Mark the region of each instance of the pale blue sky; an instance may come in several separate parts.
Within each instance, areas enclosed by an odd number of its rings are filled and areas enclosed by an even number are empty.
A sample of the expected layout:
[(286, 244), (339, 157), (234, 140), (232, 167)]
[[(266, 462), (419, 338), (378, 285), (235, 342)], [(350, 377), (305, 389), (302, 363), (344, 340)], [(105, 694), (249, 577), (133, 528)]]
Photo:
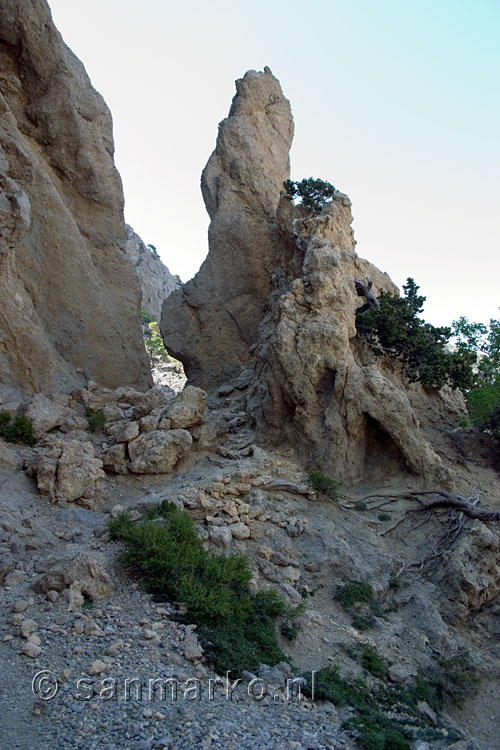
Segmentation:
[(84, 63), (95, 87), (102, 93), (113, 113), (117, 164), (123, 178), (127, 220), (147, 243), (154, 244), (172, 272), (186, 280), (195, 274), (207, 251), (207, 217), (199, 188), (200, 174), (215, 144), (218, 122), (227, 115), (234, 90), (234, 81), (249, 69), (270, 66), (291, 102), (297, 132), (291, 154), (293, 179), (312, 176), (324, 178), (352, 197), (358, 252), (387, 272), (399, 285), (412, 275), (427, 298), (425, 318), (442, 325), (463, 314), (480, 321), (499, 316), (500, 234), (499, 142), (500, 4), (499, 0), (329, 0), (256, 0), (252, 2), (185, 0), (49, 0), (55, 21), (65, 40)]

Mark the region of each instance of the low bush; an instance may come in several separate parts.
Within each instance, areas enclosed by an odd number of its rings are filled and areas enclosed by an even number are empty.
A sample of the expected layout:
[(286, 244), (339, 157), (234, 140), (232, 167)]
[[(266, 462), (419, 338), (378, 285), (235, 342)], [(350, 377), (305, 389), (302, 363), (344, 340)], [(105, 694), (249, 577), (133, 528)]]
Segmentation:
[(337, 192), (336, 188), (329, 182), (317, 179), (311, 177), (300, 181), (288, 180), (282, 184), (286, 192), (291, 198), (298, 198), (301, 204), (315, 215), (320, 214), (326, 202), (332, 198)]
[(387, 679), (387, 665), (385, 661), (372, 646), (368, 645), (364, 647), (362, 655), (362, 667), (374, 677), (381, 679)]
[(136, 524), (125, 514), (110, 522), (110, 536), (124, 542), (125, 549), (121, 556), (122, 562), (136, 570), (143, 576), (146, 588), (160, 600), (168, 600), (183, 605), (186, 611), (183, 620), (197, 624), (197, 630), (207, 658), (212, 661), (219, 672), (230, 670), (238, 674), (243, 670), (256, 670), (261, 663), (273, 665), (287, 658), (279, 646), (276, 628), (278, 616), (290, 627), (297, 610), (288, 607), (274, 590), (252, 592), (249, 586), (252, 574), (247, 558), (239, 553), (225, 555), (206, 550), (197, 533), (192, 519), (172, 503), (165, 501), (158, 508), (150, 512), (143, 522)]
[(103, 412), (99, 410), (95, 411), (89, 407), (85, 407), (85, 416), (86, 416), (90, 431), (95, 432), (99, 432), (104, 428), (105, 422), (105, 416)]
[[(477, 689), (478, 679), (467, 655), (450, 659), (437, 659), (435, 665), (424, 673), (421, 669), (411, 685), (396, 685), (386, 682), (387, 668), (385, 662), (372, 647), (367, 646), (362, 649), (349, 647), (349, 655), (357, 661), (361, 658), (361, 665), (369, 675), (383, 681), (369, 687), (364, 680), (351, 675), (341, 676), (339, 667), (335, 665), (322, 668), (312, 675), (305, 674), (305, 693), (318, 699), (333, 701), (337, 708), (351, 706), (355, 714), (343, 723), (343, 728), (354, 730), (357, 736), (357, 742), (362, 750), (410, 750), (410, 741), (419, 738), (429, 741), (443, 739), (443, 724), (439, 716), (440, 711), (450, 705), (462, 705), (465, 698), (474, 695)], [(418, 708), (419, 701), (426, 701), (438, 715), (438, 726), (432, 729)], [(446, 727), (446, 735), (450, 741), (460, 739), (459, 733), (451, 727)]]
[(307, 478), (307, 484), (318, 494), (323, 493), (329, 496), (332, 500), (336, 500), (338, 497), (338, 490), (340, 483), (323, 474), (320, 470), (316, 470), (308, 473)]
[(19, 443), (23, 443), (29, 445), (35, 444), (36, 440), (34, 435), (32, 422), (27, 416), (22, 414), (14, 417), (7, 412), (4, 411), (0, 413), (0, 437), (5, 438), (8, 442)]
[(361, 602), (369, 602), (372, 596), (372, 588), (370, 584), (365, 582), (353, 580), (339, 586), (335, 595), (335, 597), (347, 610), (355, 604)]

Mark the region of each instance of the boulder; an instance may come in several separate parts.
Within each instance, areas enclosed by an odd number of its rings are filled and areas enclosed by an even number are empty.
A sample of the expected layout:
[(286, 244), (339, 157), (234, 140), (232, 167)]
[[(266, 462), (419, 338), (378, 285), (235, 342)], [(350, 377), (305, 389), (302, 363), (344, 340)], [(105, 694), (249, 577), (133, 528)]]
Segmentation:
[(155, 385), (140, 398), (136, 401), (134, 411), (135, 419), (139, 419), (151, 413), (153, 410), (158, 413), (156, 410), (167, 406), (175, 394), (173, 390), (167, 386)]
[(92, 498), (98, 491), (101, 479), (104, 478), (103, 464), (95, 455), (94, 449), (91, 443), (77, 440), (65, 440), (55, 437), (47, 437), (40, 446), (36, 447), (36, 458), (33, 464), (28, 468), (28, 473), (36, 479), (38, 488), (41, 494), (48, 496), (53, 502), (62, 501), (68, 502)]
[(60, 426), (73, 415), (70, 409), (48, 398), (40, 393), (35, 396), (29, 405), (26, 411), (26, 416), (32, 421), (34, 436), (38, 439), (54, 428)]
[(191, 386), (186, 386), (168, 405), (165, 411), (165, 417), (171, 420), (171, 427), (174, 429), (184, 429), (199, 425), (205, 422), (205, 410), (207, 395), (204, 391), (199, 388)]
[(96, 552), (91, 554), (79, 553), (76, 557), (55, 562), (40, 576), (32, 584), (33, 589), (39, 593), (46, 594), (50, 591), (62, 592), (70, 589), (79, 591), (81, 595), (93, 601), (97, 601), (110, 595), (114, 589), (114, 584), (113, 580), (107, 571), (108, 564), (104, 558)]
[(124, 443), (118, 443), (112, 447), (104, 454), (103, 463), (105, 470), (117, 474), (127, 474), (129, 471), (129, 464), (127, 452), (127, 445)]
[(128, 448), (131, 461), (130, 466), (130, 472), (140, 474), (158, 474), (171, 472), (180, 459), (184, 457), (191, 450), (192, 442), (192, 437), (188, 431), (181, 429), (175, 429), (167, 432), (157, 430), (142, 434), (128, 444)]

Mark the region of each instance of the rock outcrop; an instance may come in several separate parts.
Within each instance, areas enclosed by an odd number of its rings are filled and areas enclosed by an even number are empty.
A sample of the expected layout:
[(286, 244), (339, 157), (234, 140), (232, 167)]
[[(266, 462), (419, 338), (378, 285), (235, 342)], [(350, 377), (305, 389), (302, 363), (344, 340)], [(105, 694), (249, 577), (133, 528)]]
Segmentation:
[(219, 386), (227, 373), (239, 373), (239, 378), (219, 389), (219, 396), (249, 385), (247, 409), (261, 438), (293, 446), (306, 466), (320, 469), (347, 483), (386, 481), (388, 477), (403, 476), (410, 481), (452, 486), (451, 476), (426, 438), (418, 417), (421, 411), (431, 430), (440, 424), (439, 413), (459, 415), (461, 402), (445, 389), (432, 393), (408, 383), (397, 361), (375, 355), (356, 334), (356, 309), (362, 305), (355, 286), (371, 278), (375, 296), (383, 290), (398, 293), (390, 278), (356, 254), (350, 199), (338, 190), (319, 215), (294, 204), (281, 188), (288, 173), (288, 152), (293, 132), (290, 110), (278, 82), (267, 68), (264, 73), (249, 72), (239, 82), (228, 119), (221, 123), (216, 147), (202, 175), (202, 190), (211, 219), (208, 256), (196, 277), (164, 303), (161, 327), (166, 347), (184, 363), (189, 378), (196, 383)]
[(445, 390), (442, 397), (434, 392), (429, 396), (421, 386), (410, 388), (397, 361), (377, 356), (357, 337), (355, 324), (356, 308), (360, 306), (354, 283), (355, 279), (371, 278), (376, 295), (383, 290), (397, 293), (397, 289), (386, 274), (356, 255), (352, 227), (351, 200), (338, 192), (317, 219), (283, 196), (279, 217), (283, 237), (293, 237), (296, 247), (294, 260), (286, 270), (275, 274), (277, 280), (270, 298), (270, 307), (261, 324), (253, 361), (255, 375), (248, 402), (259, 429), (296, 447), (305, 462), (349, 483), (381, 481), (402, 474), (414, 475), (427, 483), (449, 486), (452, 478), (424, 436), (418, 417), (419, 407), (425, 410), (436, 395), (448, 412), (454, 405)]
[(64, 43), (53, 24), (46, 0), (19, 3), (15, 0), (4, 0), (0, 7), (0, 293), (0, 396), (5, 404), (32, 392), (57, 393), (83, 385), (88, 376), (110, 387), (126, 384), (147, 389), (151, 377), (140, 329), (138, 284), (133, 269), (124, 252), (123, 192), (120, 177), (114, 165), (111, 116), (101, 96), (93, 88), (83, 66)]
[(160, 321), (163, 302), (173, 291), (179, 287), (179, 283), (173, 276), (157, 254), (152, 251), (133, 230), (127, 223), (125, 227), (126, 233), (125, 252), (134, 267), (138, 279), (141, 292), (141, 308), (145, 309), (156, 321)]
[(161, 329), (165, 344), (171, 354), (182, 361), (190, 382), (205, 387), (234, 372), (247, 360), (249, 347), (256, 341), (258, 327), (270, 289), (269, 275), (274, 266), (281, 264), (281, 258), (274, 258), (277, 247), (276, 211), (283, 183), (289, 176), (289, 151), (293, 135), (293, 122), (288, 100), (284, 97), (278, 81), (267, 67), (264, 72), (250, 71), (236, 83), (237, 90), (228, 117), (220, 125), (216, 148), (209, 160), (202, 175), (202, 191), (206, 207), (211, 219), (209, 231), (209, 254), (195, 278), (171, 295), (163, 306)]

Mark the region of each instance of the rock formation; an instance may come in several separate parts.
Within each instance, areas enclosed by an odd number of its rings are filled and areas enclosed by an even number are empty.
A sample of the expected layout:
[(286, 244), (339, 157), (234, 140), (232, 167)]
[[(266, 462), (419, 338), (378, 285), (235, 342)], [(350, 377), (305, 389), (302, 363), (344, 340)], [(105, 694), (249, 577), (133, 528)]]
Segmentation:
[(460, 405), (448, 389), (428, 395), (422, 387), (409, 385), (396, 361), (376, 356), (356, 335), (355, 316), (360, 303), (354, 280), (371, 278), (376, 296), (383, 290), (398, 293), (388, 276), (357, 256), (352, 228), (351, 202), (346, 195), (338, 192), (317, 219), (283, 196), (278, 217), (283, 236), (295, 237), (295, 257), (288, 270), (278, 275), (280, 282), (271, 296), (269, 309), (260, 326), (258, 341), (252, 361), (255, 373), (248, 404), (260, 429), (296, 447), (305, 462), (349, 483), (372, 482), (407, 473), (427, 482), (443, 486), (450, 484), (452, 478), (425, 437), (418, 418), (419, 410), (436, 409), (435, 396), (442, 408), (458, 414)]
[(206, 207), (211, 219), (209, 231), (209, 254), (196, 277), (170, 296), (164, 304), (161, 325), (162, 335), (170, 353), (182, 361), (189, 379), (198, 385), (205, 387), (236, 371), (248, 359), (248, 349), (256, 340), (258, 327), (270, 289), (269, 275), (274, 266), (280, 265), (280, 259), (275, 257), (277, 236), (276, 211), (283, 182), (289, 175), (289, 151), (293, 135), (293, 122), (288, 100), (283, 96), (279, 82), (267, 67), (264, 72), (250, 71), (236, 83), (237, 93), (233, 100), (229, 115), (220, 125), (216, 148), (209, 160), (202, 175), (202, 191)]
[(125, 252), (134, 267), (137, 275), (141, 292), (141, 308), (145, 309), (156, 321), (160, 321), (162, 306), (164, 301), (174, 290), (178, 288), (179, 284), (161, 260), (142, 240), (127, 223), (125, 227), (126, 233)]
[(139, 318), (139, 293), (134, 271), (124, 252), (123, 194), (120, 177), (114, 166), (111, 116), (101, 96), (93, 89), (83, 66), (64, 43), (54, 26), (46, 0), (33, 0), (29, 4), (6, 0), (0, 6), (0, 295), (0, 397), (5, 405), (31, 392), (57, 393), (82, 385), (89, 376), (108, 386), (127, 384), (146, 389), (150, 383), (149, 366), (142, 339)]
[(288, 174), (288, 155), (293, 129), (289, 106), (277, 81), (267, 68), (264, 73), (249, 72), (237, 84), (237, 92), (228, 118), (221, 123), (216, 147), (202, 175), (202, 190), (211, 219), (208, 256), (196, 277), (164, 303), (161, 328), (167, 348), (184, 363), (188, 377), (195, 383), (211, 386), (223, 382), (224, 375), (250, 372), (248, 410), (261, 437), (294, 446), (305, 465), (322, 470), (347, 483), (371, 482), (404, 474), (406, 479), (451, 485), (450, 475), (425, 437), (418, 417), (421, 411), (429, 425), (439, 423), (439, 410), (458, 415), (462, 404), (445, 388), (439, 394), (408, 383), (397, 362), (377, 356), (356, 336), (356, 309), (363, 304), (356, 290), (373, 288), (373, 301), (382, 290), (398, 292), (388, 276), (357, 256), (352, 228), (351, 201), (338, 191), (319, 216), (294, 203), (281, 189)]

